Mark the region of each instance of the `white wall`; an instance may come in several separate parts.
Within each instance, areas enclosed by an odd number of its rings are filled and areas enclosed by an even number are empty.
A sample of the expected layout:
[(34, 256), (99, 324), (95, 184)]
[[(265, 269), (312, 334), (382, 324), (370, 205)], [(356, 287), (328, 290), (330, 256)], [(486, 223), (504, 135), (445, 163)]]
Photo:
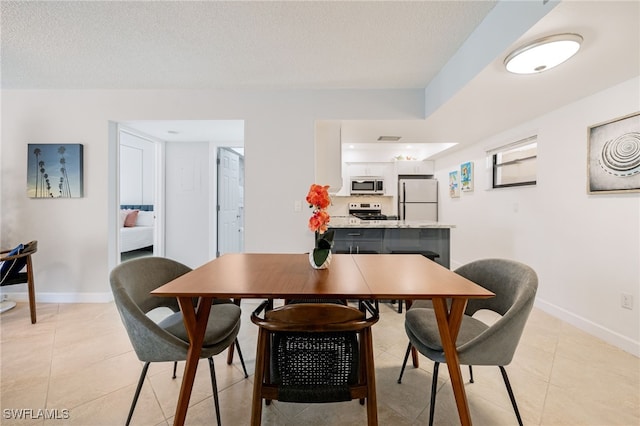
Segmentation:
[[(303, 202), (314, 175), (314, 120), (321, 119), (418, 119), (425, 115), (422, 90), (366, 90), (250, 92), (241, 91), (73, 90), (3, 90), (1, 99), (2, 137), (1, 179), (0, 246), (12, 246), (18, 241), (39, 239), (39, 251), (34, 259), (37, 297), (41, 301), (107, 301), (111, 296), (108, 283), (109, 257), (116, 258), (109, 250), (109, 221), (108, 200), (116, 194), (110, 180), (115, 178), (115, 164), (109, 164), (115, 150), (109, 144), (109, 121), (192, 119), (196, 120), (245, 119), (245, 251), (288, 252), (303, 252), (313, 245), (313, 236), (307, 229), (308, 211), (294, 212), (295, 201)], [(39, 200), (26, 198), (26, 155), (27, 143), (84, 143), (84, 198), (61, 200)], [(13, 290), (5, 287), (2, 292), (25, 292), (22, 287)]]
[[(314, 175), (314, 119), (417, 119), (423, 117), (423, 94), (412, 90), (250, 92), (228, 91), (89, 91), (3, 90), (2, 97), (0, 224), (1, 247), (8, 247), (19, 241), (39, 239), (39, 252), (34, 259), (38, 301), (97, 301), (110, 299), (108, 283), (108, 200), (114, 193), (109, 180), (116, 167), (107, 160), (114, 154), (109, 144), (109, 121), (191, 119), (245, 119), (246, 182), (246, 251), (299, 252), (310, 249), (313, 237), (307, 229), (308, 211), (294, 212), (295, 200), (302, 203)], [(445, 184), (441, 185), (441, 220), (458, 225), (452, 232), (452, 267), (481, 257), (498, 256), (520, 260), (533, 266), (540, 276), (539, 306), (637, 354), (639, 337), (640, 225), (640, 194), (586, 195), (586, 127), (639, 110), (640, 79), (634, 79), (493, 137), (436, 162), (437, 178), (447, 183), (449, 172), (470, 159), (476, 162), (475, 192), (462, 194), (461, 199), (448, 199)], [(84, 198), (47, 200), (29, 199), (26, 195), (26, 151), (28, 143), (60, 143), (84, 143)], [(484, 150), (533, 134), (538, 134), (540, 168), (537, 187), (488, 191), (484, 167)], [(634, 295), (634, 310), (620, 309), (620, 292)]]
[[(636, 78), (547, 114), (436, 161), (437, 178), (445, 184), (441, 185), (441, 220), (458, 226), (452, 230), (452, 268), (476, 259), (488, 257), (505, 257), (528, 263), (539, 274), (538, 306), (636, 355), (640, 355), (640, 193), (587, 195), (587, 127), (640, 110), (640, 78)], [(486, 166), (486, 150), (538, 134), (537, 186), (490, 190), (490, 170)], [(475, 161), (475, 190), (454, 199), (449, 197), (447, 187), (448, 173), (459, 168), (461, 162)], [(622, 309), (620, 305), (621, 293), (632, 294), (634, 302), (633, 310)]]

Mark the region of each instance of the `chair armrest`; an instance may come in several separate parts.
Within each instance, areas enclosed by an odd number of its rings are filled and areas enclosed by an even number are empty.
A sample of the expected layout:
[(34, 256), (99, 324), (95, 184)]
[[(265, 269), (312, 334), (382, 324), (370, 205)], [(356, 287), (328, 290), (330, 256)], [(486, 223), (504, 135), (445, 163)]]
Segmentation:
[[(21, 253), (13, 256), (0, 256), (0, 261), (12, 260), (31, 255), (37, 251), (37, 241), (32, 241), (23, 245)], [(10, 253), (13, 249), (5, 250), (0, 251), (0, 255)]]
[[(31, 253), (21, 253), (12, 256), (8, 256), (0, 257), (0, 261), (8, 261), (17, 259), (25, 257), (30, 256)], [(8, 252), (4, 252), (2, 253), (6, 253)]]

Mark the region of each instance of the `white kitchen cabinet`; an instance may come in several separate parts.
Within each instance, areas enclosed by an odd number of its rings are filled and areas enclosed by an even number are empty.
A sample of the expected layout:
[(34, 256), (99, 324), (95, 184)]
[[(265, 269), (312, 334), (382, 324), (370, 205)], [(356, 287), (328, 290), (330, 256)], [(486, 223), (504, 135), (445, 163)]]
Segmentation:
[(351, 176), (380, 176), (385, 177), (393, 173), (393, 164), (390, 162), (353, 162), (351, 163), (347, 163), (348, 175)]
[(434, 175), (434, 165), (433, 161), (422, 161), (404, 160), (400, 160), (395, 162), (396, 172), (397, 175), (410, 175), (414, 174), (425, 175)]

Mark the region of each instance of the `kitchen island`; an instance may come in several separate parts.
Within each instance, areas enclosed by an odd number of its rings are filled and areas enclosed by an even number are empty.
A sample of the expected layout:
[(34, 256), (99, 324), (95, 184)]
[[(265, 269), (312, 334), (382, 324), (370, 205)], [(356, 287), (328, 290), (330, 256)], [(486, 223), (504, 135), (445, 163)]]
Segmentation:
[(363, 220), (350, 216), (331, 216), (330, 228), (335, 230), (333, 252), (338, 253), (369, 254), (396, 253), (419, 253), (431, 258), (444, 267), (450, 268), (450, 229), (455, 227), (454, 225), (430, 221), (372, 220)]

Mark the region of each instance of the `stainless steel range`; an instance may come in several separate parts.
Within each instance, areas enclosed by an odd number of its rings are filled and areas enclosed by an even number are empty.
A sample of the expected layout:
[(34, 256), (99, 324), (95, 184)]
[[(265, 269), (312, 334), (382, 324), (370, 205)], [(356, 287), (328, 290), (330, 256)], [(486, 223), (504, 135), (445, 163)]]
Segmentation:
[(364, 220), (387, 220), (388, 218), (386, 215), (382, 214), (381, 207), (381, 203), (349, 203), (349, 214), (359, 219)]

